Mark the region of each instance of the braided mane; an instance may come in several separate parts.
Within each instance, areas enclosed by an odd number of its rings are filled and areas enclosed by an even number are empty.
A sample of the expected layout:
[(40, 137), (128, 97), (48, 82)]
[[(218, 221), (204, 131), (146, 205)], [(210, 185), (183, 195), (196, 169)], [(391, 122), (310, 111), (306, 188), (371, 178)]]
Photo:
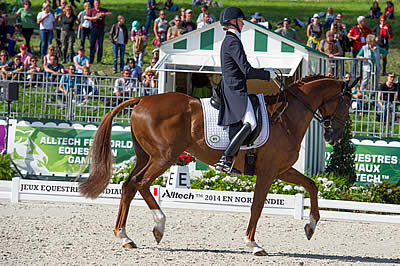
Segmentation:
[(302, 86), (306, 83), (307, 83), (318, 80), (323, 79), (329, 79), (336, 80), (336, 78), (335, 77), (331, 77), (324, 75), (319, 74), (316, 74), (312, 75), (304, 77), (289, 85), (290, 88), (294, 88), (294, 87), (298, 88)]

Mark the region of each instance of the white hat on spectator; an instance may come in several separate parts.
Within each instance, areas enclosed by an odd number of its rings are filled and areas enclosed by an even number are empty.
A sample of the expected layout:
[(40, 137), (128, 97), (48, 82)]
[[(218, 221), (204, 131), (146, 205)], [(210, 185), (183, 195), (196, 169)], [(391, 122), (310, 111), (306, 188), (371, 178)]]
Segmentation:
[(320, 18), (318, 14), (316, 12), (313, 16), (313, 18)]

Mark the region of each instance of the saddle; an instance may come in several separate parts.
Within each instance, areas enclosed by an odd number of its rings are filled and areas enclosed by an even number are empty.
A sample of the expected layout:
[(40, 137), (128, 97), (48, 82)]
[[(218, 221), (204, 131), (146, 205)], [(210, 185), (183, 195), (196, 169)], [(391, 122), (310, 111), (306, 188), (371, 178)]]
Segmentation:
[[(254, 94), (249, 94), (248, 96), (252, 105), (255, 114), (256, 122), (256, 128), (251, 132), (242, 145), (251, 146), (260, 134), (262, 127), (262, 116), (260, 103), (257, 96)], [(212, 89), (212, 95), (210, 101), (211, 106), (220, 111), (221, 103), (221, 90), (220, 85)], [(242, 127), (244, 123), (240, 122), (230, 125), (229, 130), (229, 137), (231, 140)]]

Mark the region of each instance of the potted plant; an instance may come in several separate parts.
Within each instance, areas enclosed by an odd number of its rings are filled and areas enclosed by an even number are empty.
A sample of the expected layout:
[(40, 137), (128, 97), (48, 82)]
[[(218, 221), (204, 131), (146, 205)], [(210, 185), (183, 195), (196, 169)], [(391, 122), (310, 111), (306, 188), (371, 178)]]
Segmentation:
[(189, 170), (188, 164), (191, 162), (195, 162), (196, 161), (195, 157), (190, 154), (186, 152), (183, 152), (179, 157), (179, 158), (175, 165), (171, 166), (166, 186), (172, 188), (191, 188)]

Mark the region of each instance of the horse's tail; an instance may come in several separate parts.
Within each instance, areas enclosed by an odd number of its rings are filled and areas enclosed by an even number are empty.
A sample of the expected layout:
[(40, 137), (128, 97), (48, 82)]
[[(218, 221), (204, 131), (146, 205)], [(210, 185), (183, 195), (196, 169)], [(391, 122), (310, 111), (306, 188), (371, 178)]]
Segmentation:
[(89, 177), (79, 184), (81, 195), (91, 198), (97, 198), (105, 189), (109, 183), (112, 173), (111, 139), (112, 121), (117, 114), (126, 107), (137, 105), (140, 101), (142, 97), (138, 97), (127, 100), (120, 104), (111, 111), (105, 115), (95, 135), (90, 152), (88, 156), (92, 158), (90, 169)]

